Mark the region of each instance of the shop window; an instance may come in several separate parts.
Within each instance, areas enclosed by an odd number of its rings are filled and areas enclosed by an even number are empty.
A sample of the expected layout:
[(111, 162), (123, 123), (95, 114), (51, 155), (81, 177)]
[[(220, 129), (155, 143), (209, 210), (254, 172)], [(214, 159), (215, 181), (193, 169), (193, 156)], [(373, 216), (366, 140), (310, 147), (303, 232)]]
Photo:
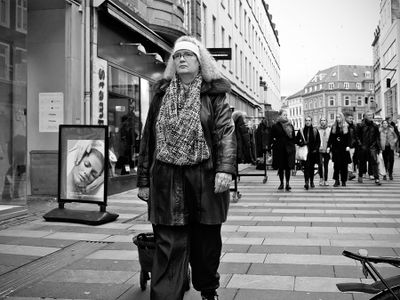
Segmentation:
[(142, 126), (143, 123), (141, 119), (140, 78), (124, 71), (113, 67), (108, 67), (109, 79), (108, 88), (109, 92), (108, 99), (108, 122), (110, 134), (109, 141), (109, 147), (116, 157), (116, 161), (112, 167), (112, 175), (117, 176), (131, 174), (135, 174), (137, 170), (138, 157)]
[(16, 47), (14, 53), (14, 79), (17, 83), (18, 82), (26, 83), (27, 67), (27, 53), (26, 49)]
[(10, 65), (10, 45), (3, 43), (0, 42), (0, 79), (9, 80), (9, 79), (10, 71), (9, 73)]
[(0, 24), (1, 26), (9, 28), (10, 26), (10, 0), (0, 0)]

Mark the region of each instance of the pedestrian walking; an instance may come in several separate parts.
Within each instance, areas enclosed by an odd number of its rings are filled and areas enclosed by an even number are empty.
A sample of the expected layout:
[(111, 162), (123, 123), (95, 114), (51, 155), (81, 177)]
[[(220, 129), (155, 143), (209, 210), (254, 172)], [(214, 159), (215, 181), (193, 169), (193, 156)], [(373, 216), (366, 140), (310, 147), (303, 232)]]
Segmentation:
[(381, 150), (380, 137), (379, 127), (374, 123), (373, 118), (373, 111), (369, 111), (364, 114), (362, 122), (356, 127), (356, 136), (357, 142), (359, 149), (359, 171), (358, 182), (363, 183), (362, 175), (368, 171), (366, 165), (368, 161), (368, 163), (374, 178), (376, 185), (380, 185), (377, 157)]
[(354, 117), (352, 112), (346, 112), (345, 117), (345, 121), (347, 122), (348, 128), (349, 142), (349, 146), (350, 150), (349, 150), (351, 162), (348, 165), (348, 180), (353, 180), (356, 176), (356, 169), (355, 156), (357, 143), (356, 140), (356, 128), (353, 122), (354, 122)]
[(237, 163), (252, 163), (251, 152), (250, 138), (249, 129), (247, 125), (246, 117), (247, 117), (245, 113), (241, 111), (234, 111), (232, 114), (232, 118), (234, 122), (235, 126), (235, 132), (237, 143)]
[(350, 148), (348, 123), (345, 120), (343, 114), (339, 112), (336, 117), (334, 124), (332, 126), (330, 137), (328, 143), (328, 148), (332, 153), (332, 160), (334, 165), (334, 169), (333, 178), (335, 181), (333, 186), (338, 187), (341, 181), (342, 186), (346, 186), (347, 179), (348, 165), (351, 161), (350, 156)]
[(272, 152), (272, 167), (276, 170), (278, 170), (278, 175), (280, 180), (280, 184), (278, 188), (281, 191), (284, 187), (284, 176), (286, 180), (286, 185), (285, 187), (286, 191), (291, 191), (290, 182), (290, 174), (291, 170), (295, 168), (295, 155), (296, 151), (295, 144), (295, 132), (293, 126), (288, 119), (287, 115), (287, 111), (281, 109), (278, 115), (277, 122), (272, 126), (271, 130)]
[(396, 132), (397, 140), (395, 152), (399, 153), (399, 157), (400, 155), (400, 133), (396, 124), (391, 116), (390, 116), (385, 119), (387, 120), (389, 125), (393, 127), (395, 134)]
[(323, 118), (320, 118), (320, 125), (318, 128), (319, 133), (321, 141), (319, 149), (318, 174), (319, 172), (320, 180), (319, 186), (328, 186), (329, 184), (327, 183), (328, 175), (328, 167), (330, 158), (330, 154), (327, 150), (328, 142), (331, 130), (332, 129), (328, 126), (327, 121), (325, 117), (321, 117)]
[(298, 131), (296, 138), (296, 144), (301, 146), (307, 145), (308, 151), (307, 159), (303, 163), (304, 175), (305, 183), (304, 188), (308, 191), (309, 187), (314, 188), (314, 170), (315, 164), (318, 164), (319, 158), (319, 150), (321, 141), (319, 133), (317, 128), (313, 127), (312, 122), (312, 118), (309, 116), (305, 118), (305, 126)]
[(230, 83), (223, 78), (215, 61), (205, 47), (193, 37), (184, 36), (177, 39), (162, 79), (156, 85), (153, 101), (150, 106), (140, 148), (138, 170), (139, 197), (148, 201), (148, 216), (153, 227), (155, 242), (150, 295), (151, 300), (183, 300), (185, 280), (190, 263), (193, 287), (200, 292), (202, 299), (218, 299), (216, 291), (220, 284), (218, 270), (221, 253), (221, 224), (226, 220), (229, 203), (229, 185), (235, 172), (236, 152), (236, 141), (230, 107), (226, 99), (226, 94), (230, 89)]
[[(383, 149), (382, 154), (386, 172), (389, 176), (389, 180), (393, 180), (394, 153), (398, 139), (395, 131), (393, 127), (389, 125), (388, 120), (383, 120), (380, 129), (380, 137), (381, 149)], [(387, 180), (386, 174), (383, 177), (384, 180)]]

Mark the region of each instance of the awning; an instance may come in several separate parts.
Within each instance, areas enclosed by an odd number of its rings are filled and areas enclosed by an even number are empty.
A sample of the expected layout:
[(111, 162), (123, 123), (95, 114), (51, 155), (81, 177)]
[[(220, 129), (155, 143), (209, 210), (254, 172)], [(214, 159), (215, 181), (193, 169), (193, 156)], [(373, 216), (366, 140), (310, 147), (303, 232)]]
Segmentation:
[(95, 1), (99, 3), (94, 4), (101, 5), (105, 8), (109, 15), (110, 15), (124, 24), (135, 31), (141, 34), (149, 40), (163, 49), (168, 52), (172, 52), (172, 48), (162, 37), (152, 30), (142, 22), (134, 17), (127, 9), (123, 7), (119, 1), (110, 0), (100, 1)]

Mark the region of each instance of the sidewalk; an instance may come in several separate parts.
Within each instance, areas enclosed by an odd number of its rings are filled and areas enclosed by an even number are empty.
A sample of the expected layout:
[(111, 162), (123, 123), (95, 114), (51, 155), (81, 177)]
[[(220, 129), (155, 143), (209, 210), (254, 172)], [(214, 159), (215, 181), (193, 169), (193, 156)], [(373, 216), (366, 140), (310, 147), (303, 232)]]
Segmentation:
[[(277, 191), (278, 181), (276, 171), (268, 170), (268, 180), (264, 185), (261, 177), (240, 177), (239, 190), (242, 196), (238, 203), (231, 204), (228, 220), (222, 227), (223, 249), (219, 271), (221, 275), (220, 299), (253, 300), (261, 299), (300, 300), (307, 299), (342, 300), (369, 299), (361, 295), (341, 294), (336, 290), (336, 282), (360, 281), (363, 276), (359, 267), (351, 260), (340, 255), (342, 251), (366, 248), (371, 255), (400, 255), (400, 160), (396, 158), (394, 181), (382, 181), (382, 186), (378, 187), (368, 179), (362, 184), (352, 181), (345, 187), (332, 188), (332, 179), (329, 187), (320, 187), (307, 191), (303, 189), (303, 175), (300, 171), (291, 180), (292, 192)], [(141, 292), (139, 285), (139, 266), (137, 250), (131, 238), (141, 232), (151, 231), (151, 225), (147, 222), (146, 203), (137, 198), (137, 189), (109, 197), (107, 210), (119, 214), (119, 218), (114, 222), (98, 226), (68, 223), (46, 222), (41, 218), (42, 213), (57, 207), (54, 199), (33, 207), (37, 210), (28, 211), (26, 218), (21, 218), (3, 225), (0, 229), (0, 294), (6, 299), (18, 300), (37, 299), (149, 299), (148, 290)], [(200, 299), (199, 294), (192, 289), (185, 295), (185, 300)], [(384, 275), (398, 273), (396, 268), (384, 268)], [(262, 175), (262, 171), (255, 170), (253, 166), (244, 170)], [(77, 209), (94, 208), (85, 204), (75, 204)]]

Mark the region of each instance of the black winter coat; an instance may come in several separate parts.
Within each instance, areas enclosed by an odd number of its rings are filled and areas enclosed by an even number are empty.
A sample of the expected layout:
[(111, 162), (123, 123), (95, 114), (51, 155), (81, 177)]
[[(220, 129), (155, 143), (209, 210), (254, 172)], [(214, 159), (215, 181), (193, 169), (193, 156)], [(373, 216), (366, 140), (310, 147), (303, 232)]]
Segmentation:
[(201, 105), (200, 118), (206, 141), (211, 153), (209, 159), (195, 166), (177, 166), (161, 162), (155, 159), (156, 139), (156, 123), (162, 99), (169, 84), (168, 80), (162, 80), (157, 84), (154, 97), (150, 106), (140, 146), (138, 169), (138, 187), (150, 187), (150, 195), (148, 203), (148, 211), (149, 221), (154, 224), (173, 225), (185, 225), (192, 221), (208, 224), (220, 224), (226, 220), (229, 204), (229, 190), (222, 193), (214, 193), (215, 173), (220, 172), (235, 174), (236, 152), (237, 147), (234, 132), (234, 126), (231, 116), (230, 106), (226, 101), (226, 94), (230, 89), (230, 83), (224, 79), (218, 79), (209, 83), (203, 82), (201, 89)]
[[(301, 129), (297, 132), (296, 139), (296, 144), (300, 146), (302, 146), (307, 145), (308, 149), (307, 160), (308, 161), (312, 164), (314, 164), (318, 163), (319, 159), (319, 150), (321, 143), (321, 141), (318, 129), (312, 126), (308, 128), (305, 125), (305, 127)], [(307, 130), (309, 133), (311, 134), (307, 134)], [(304, 134), (304, 139), (303, 137)]]
[(341, 130), (337, 129), (335, 133), (331, 132), (328, 142), (328, 146), (331, 150), (332, 156), (332, 160), (334, 163), (338, 163), (344, 160), (347, 164), (351, 162), (350, 152), (346, 151), (346, 147), (350, 147), (350, 132), (345, 133)]
[(275, 169), (283, 168), (287, 164), (290, 169), (294, 169), (295, 165), (295, 155), (296, 151), (295, 144), (295, 135), (294, 126), (290, 125), (292, 129), (292, 136), (289, 137), (282, 126), (280, 122), (278, 122), (272, 126), (271, 130), (272, 152), (272, 167)]
[(237, 141), (237, 163), (251, 163), (251, 152), (250, 154), (251, 149), (250, 138), (249, 130), (245, 123), (243, 116), (239, 115), (238, 115), (236, 119), (235, 121), (234, 119), (235, 127), (235, 133)]
[(377, 125), (372, 121), (363, 120), (360, 124), (357, 125), (356, 130), (356, 137), (358, 146), (361, 151), (365, 151), (370, 150), (379, 151), (381, 150), (380, 139), (380, 134), (378, 125)]

